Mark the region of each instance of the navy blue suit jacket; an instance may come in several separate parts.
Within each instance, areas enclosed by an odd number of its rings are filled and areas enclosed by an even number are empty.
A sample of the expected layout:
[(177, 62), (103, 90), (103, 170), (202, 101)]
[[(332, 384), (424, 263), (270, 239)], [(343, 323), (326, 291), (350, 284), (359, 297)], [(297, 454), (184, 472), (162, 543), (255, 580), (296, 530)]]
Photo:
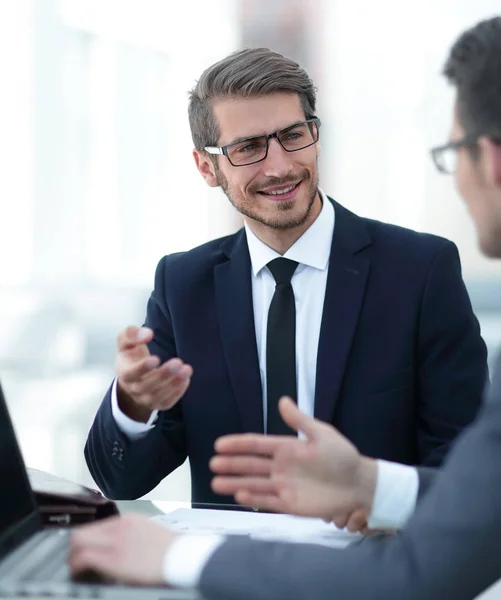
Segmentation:
[[(439, 466), (458, 433), (476, 417), (487, 376), (486, 349), (463, 282), (456, 246), (445, 239), (358, 217), (334, 202), (336, 217), (318, 351), (314, 412), (317, 418), (333, 424), (355, 444), (362, 454), (408, 464)], [(208, 243), (189, 251), (164, 257), (157, 267), (154, 290), (149, 300), (145, 324), (153, 329), (155, 336), (149, 350), (164, 361), (177, 355), (195, 370), (187, 393), (172, 410), (160, 413), (156, 427), (143, 438), (132, 443), (118, 428), (111, 414), (110, 391), (106, 394), (89, 434), (85, 452), (88, 467), (99, 486), (109, 498), (134, 499), (147, 493), (189, 457), (190, 461), (193, 502), (234, 502), (211, 492), (209, 463), (217, 437), (230, 433), (263, 432), (262, 394), (253, 316), (250, 258), (244, 229), (234, 234)]]

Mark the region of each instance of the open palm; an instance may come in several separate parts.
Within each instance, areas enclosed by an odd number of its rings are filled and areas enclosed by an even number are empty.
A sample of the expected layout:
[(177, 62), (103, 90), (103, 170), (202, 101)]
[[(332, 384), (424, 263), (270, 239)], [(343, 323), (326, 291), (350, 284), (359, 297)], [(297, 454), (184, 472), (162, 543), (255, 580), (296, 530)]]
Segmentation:
[(304, 516), (319, 517), (333, 521), (343, 526), (355, 511), (369, 508), (372, 502), (376, 477), (374, 466), (361, 456), (356, 448), (333, 427), (303, 414), (290, 399), (283, 398), (280, 402), (280, 413), (290, 427), (305, 434), (305, 440), (286, 436), (269, 436), (254, 434), (233, 435), (220, 438), (216, 443), (217, 456), (211, 460), (211, 468), (216, 474), (211, 487), (218, 493), (234, 495), (237, 502), (269, 510)]

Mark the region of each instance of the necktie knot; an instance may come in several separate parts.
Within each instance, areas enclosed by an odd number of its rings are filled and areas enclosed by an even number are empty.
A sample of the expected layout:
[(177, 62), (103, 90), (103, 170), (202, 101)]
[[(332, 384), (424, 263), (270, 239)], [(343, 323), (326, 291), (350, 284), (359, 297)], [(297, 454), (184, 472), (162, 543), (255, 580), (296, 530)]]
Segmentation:
[(298, 265), (298, 262), (288, 259), (281, 257), (270, 261), (267, 265), (271, 272), (274, 278), (277, 285), (282, 284), (290, 284), (293, 275)]

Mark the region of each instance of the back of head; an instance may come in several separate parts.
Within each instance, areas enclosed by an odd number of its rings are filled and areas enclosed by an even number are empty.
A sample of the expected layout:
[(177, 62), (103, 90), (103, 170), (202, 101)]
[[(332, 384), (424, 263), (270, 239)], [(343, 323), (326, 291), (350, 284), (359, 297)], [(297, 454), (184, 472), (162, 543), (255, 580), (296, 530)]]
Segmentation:
[(299, 95), (306, 119), (314, 117), (316, 101), (315, 89), (309, 75), (295, 62), (278, 53), (266, 48), (252, 48), (235, 52), (205, 70), (190, 93), (188, 113), (193, 142), (196, 149), (201, 150), (206, 146), (215, 146), (219, 137), (218, 124), (212, 113), (212, 103), (219, 98), (244, 97), (257, 97), (279, 92), (294, 93)]
[(456, 161), (454, 171), (456, 187), (466, 204), (475, 223), (480, 247), (484, 254), (493, 257), (501, 257), (501, 17), (495, 17), (481, 22), (463, 33), (453, 46), (444, 69), (445, 75), (456, 89), (456, 106), (451, 137), (452, 150)]
[(501, 139), (501, 16), (482, 21), (463, 33), (453, 46), (444, 68), (444, 73), (449, 82), (453, 84), (457, 91), (457, 116), (466, 135), (483, 135), (496, 139)]

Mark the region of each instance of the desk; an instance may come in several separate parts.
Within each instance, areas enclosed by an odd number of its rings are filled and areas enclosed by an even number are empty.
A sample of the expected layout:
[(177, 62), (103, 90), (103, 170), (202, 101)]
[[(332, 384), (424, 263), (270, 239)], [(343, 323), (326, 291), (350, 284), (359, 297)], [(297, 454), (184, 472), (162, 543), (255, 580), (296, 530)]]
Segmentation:
[[(155, 503), (147, 500), (136, 500), (134, 501), (118, 501), (117, 504), (121, 514), (138, 513), (148, 517), (158, 516), (177, 509), (178, 508), (186, 508), (190, 505), (186, 503), (162, 502)], [(501, 580), (500, 580), (479, 596), (475, 600), (501, 600)], [(185, 600), (200, 600), (200, 597), (195, 593), (186, 593)], [(2, 598), (2, 600), (26, 600), (26, 597), (12, 597), (10, 598)], [(47, 600), (47, 597), (31, 597), (30, 600)], [(135, 596), (135, 600), (141, 600), (140, 594)], [(70, 600), (70, 598), (63, 598), (60, 600)]]
[[(154, 502), (147, 500), (134, 500), (132, 501), (115, 501), (120, 513), (122, 514), (130, 514), (132, 513), (141, 514), (149, 518), (152, 517), (161, 515), (180, 507), (189, 507), (189, 504), (172, 502), (158, 503), (162, 508), (161, 510)], [(166, 510), (163, 510), (165, 504)]]

